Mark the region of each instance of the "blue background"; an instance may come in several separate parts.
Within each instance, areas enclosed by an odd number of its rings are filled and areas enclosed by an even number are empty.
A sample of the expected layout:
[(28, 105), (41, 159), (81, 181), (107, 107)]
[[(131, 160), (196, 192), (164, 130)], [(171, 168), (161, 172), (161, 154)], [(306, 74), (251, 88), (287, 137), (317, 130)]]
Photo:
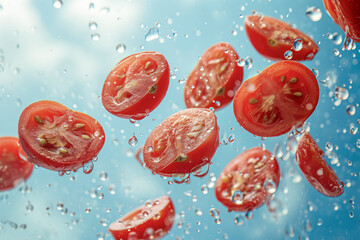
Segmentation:
[[(348, 105), (358, 106), (359, 84), (359, 49), (343, 50), (343, 41), (337, 43), (330, 36), (338, 32), (344, 41), (345, 35), (326, 13), (322, 1), (298, 0), (246, 0), (242, 1), (204, 0), (162, 1), (158, 0), (96, 1), (64, 0), (61, 7), (52, 1), (0, 0), (0, 136), (17, 136), (17, 121), (23, 109), (33, 102), (44, 99), (57, 101), (73, 109), (89, 114), (101, 123), (106, 133), (106, 143), (99, 155), (93, 171), (87, 175), (82, 172), (62, 176), (42, 168), (35, 169), (26, 185), (22, 184), (15, 189), (0, 193), (0, 239), (112, 239), (107, 230), (109, 224), (146, 201), (168, 193), (173, 200), (176, 210), (176, 221), (171, 231), (164, 239), (359, 239), (359, 149), (356, 144), (360, 134), (354, 132), (358, 127), (359, 112), (349, 116), (346, 110)], [(285, 149), (294, 140), (285, 136), (263, 139), (254, 136), (241, 128), (235, 119), (231, 105), (217, 112), (221, 145), (216, 152), (208, 175), (201, 179), (192, 177), (190, 184), (169, 184), (170, 179), (164, 179), (143, 168), (134, 157), (136, 150), (143, 145), (150, 132), (169, 115), (185, 108), (183, 100), (183, 82), (205, 50), (214, 44), (222, 41), (229, 42), (243, 59), (250, 57), (253, 62), (252, 67), (244, 67), (244, 79), (254, 76), (272, 63), (258, 54), (249, 42), (244, 31), (244, 17), (254, 11), (281, 19), (295, 26), (318, 42), (320, 50), (313, 60), (303, 63), (310, 69), (319, 69), (320, 100), (317, 108), (307, 122), (314, 137), (322, 149), (331, 149), (334, 170), (345, 185), (345, 193), (338, 198), (328, 198), (315, 191), (302, 175), (294, 159), (294, 153)], [(126, 56), (146, 50), (160, 51), (170, 63), (171, 77), (169, 89), (163, 101), (147, 118), (135, 123), (112, 116), (103, 108), (100, 98), (103, 83), (108, 73), (116, 63)], [(246, 149), (261, 145), (273, 152), (276, 146), (283, 150), (277, 151), (282, 177), (273, 205), (277, 205), (276, 217), (264, 206), (252, 212), (252, 219), (248, 220), (243, 213), (230, 212), (215, 199), (212, 180), (217, 177), (229, 161)], [(320, 21), (313, 22), (305, 13), (310, 6), (317, 6), (323, 12)], [(341, 102), (334, 97), (335, 86), (345, 87), (349, 92), (349, 98)], [(151, 41), (144, 39), (149, 30), (155, 27), (159, 30), (159, 37)], [(210, 208), (217, 208), (220, 212), (221, 223), (217, 224), (209, 213)], [(134, 146), (129, 145), (128, 141), (134, 134), (139, 142)], [(234, 223), (234, 217), (244, 218), (244, 223), (239, 226)], [(123, 52), (116, 51), (117, 44), (124, 44), (127, 49)], [(235, 136), (233, 144), (226, 141), (231, 134)], [(204, 184), (210, 189), (206, 195), (201, 189)], [(334, 54), (334, 49), (339, 51), (341, 55)]]

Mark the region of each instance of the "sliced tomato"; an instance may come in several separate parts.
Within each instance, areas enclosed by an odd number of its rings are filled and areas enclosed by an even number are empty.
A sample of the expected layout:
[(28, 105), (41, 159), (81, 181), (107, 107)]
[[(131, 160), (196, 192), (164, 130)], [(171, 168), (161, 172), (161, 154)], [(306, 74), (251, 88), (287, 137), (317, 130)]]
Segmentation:
[(26, 181), (30, 176), (33, 170), (33, 164), (27, 161), (27, 157), (24, 152), (20, 145), (19, 139), (15, 137), (0, 137), (0, 191), (4, 191), (9, 190), (15, 187), (20, 183)]
[(29, 156), (29, 161), (39, 166), (56, 171), (64, 171), (75, 170), (81, 167), (86, 163), (92, 160), (98, 154), (105, 142), (105, 135), (100, 123), (91, 117), (83, 113), (77, 112), (70, 109), (59, 103), (52, 101), (38, 101), (25, 108), (20, 117), (18, 126), (20, 143), (25, 152)]
[[(293, 55), (291, 60), (301, 61), (304, 60), (312, 60), (319, 49), (316, 43), (312, 39), (302, 32), (294, 28), (290, 25), (280, 20), (268, 16), (250, 15), (245, 18), (245, 30), (250, 41), (256, 50), (265, 57), (272, 60), (285, 60), (285, 52), (292, 51)], [(298, 39), (302, 41), (302, 48), (299, 50), (293, 48), (294, 41)]]
[(299, 140), (297, 149), (296, 154), (296, 159), (300, 169), (310, 184), (319, 192), (327, 196), (332, 197), (336, 197), (342, 194), (343, 192), (342, 184), (337, 176), (331, 167), (329, 166), (324, 157), (324, 153), (319, 147), (309, 133), (304, 133)]
[(194, 172), (203, 166), (210, 163), (211, 159), (215, 153), (219, 143), (219, 130), (215, 114), (210, 110), (202, 108), (190, 108), (176, 113), (167, 118), (158, 126), (154, 129), (147, 139), (144, 146), (143, 153), (144, 161), (147, 167), (155, 173), (164, 176), (170, 176), (178, 174), (185, 174)]
[(137, 240), (154, 240), (159, 239), (165, 236), (170, 230), (174, 222), (175, 218), (175, 210), (172, 201), (169, 196), (163, 196), (158, 198), (151, 202), (145, 203), (145, 205), (138, 208), (125, 215), (125, 216), (112, 223), (109, 227), (108, 231), (112, 234), (115, 240), (126, 240), (130, 239)]
[(142, 52), (127, 57), (119, 62), (111, 71), (107, 77), (103, 86), (102, 95), (102, 102), (107, 111), (116, 116), (124, 118), (131, 118), (135, 120), (139, 120), (145, 117), (158, 106), (166, 94), (169, 83), (170, 72), (168, 63), (164, 56), (157, 52)]
[(184, 95), (185, 103), (188, 108), (209, 108), (211, 107), (217, 110), (229, 104), (232, 100), (235, 93), (242, 83), (243, 77), (243, 68), (238, 65), (239, 59), (238, 55), (235, 50), (230, 44), (222, 42), (223, 43), (218, 43), (212, 46), (202, 55), (200, 60), (187, 79), (184, 89)]
[(294, 61), (282, 61), (271, 65), (265, 69), (259, 74), (245, 81), (241, 86), (235, 96), (233, 106), (236, 119), (243, 128), (257, 136), (267, 137), (278, 136), (288, 132), (293, 128), (300, 127), (315, 109), (319, 98), (319, 87), (316, 79), (312, 71), (302, 64)]
[(266, 201), (277, 189), (280, 179), (280, 170), (276, 158), (267, 150), (263, 149), (260, 147), (255, 147), (244, 152), (229, 162), (220, 175), (215, 185), (215, 194), (217, 199), (230, 211), (234, 211), (247, 212), (255, 209), (263, 205)]
[(360, 11), (360, 1), (356, 0), (323, 0), (326, 9), (336, 24), (338, 24), (346, 34), (348, 37), (352, 38), (355, 42), (360, 42), (360, 19), (359, 15)]

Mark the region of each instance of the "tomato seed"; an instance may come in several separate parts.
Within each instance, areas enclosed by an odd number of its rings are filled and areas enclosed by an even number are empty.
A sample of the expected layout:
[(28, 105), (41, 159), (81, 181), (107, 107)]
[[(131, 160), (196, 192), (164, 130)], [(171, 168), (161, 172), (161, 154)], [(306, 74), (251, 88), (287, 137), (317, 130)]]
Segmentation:
[(293, 95), (296, 97), (302, 97), (302, 93), (300, 92), (295, 92)]
[(150, 67), (151, 63), (152, 62), (147, 62), (145, 65), (145, 70), (146, 70)]
[(68, 152), (68, 150), (64, 148), (60, 148), (59, 151), (60, 154), (67, 154)]
[(284, 82), (286, 80), (286, 76), (282, 76), (281, 78), (281, 82)]
[(149, 92), (150, 94), (154, 94), (157, 90), (157, 84), (155, 84), (150, 88)]
[(272, 39), (268, 39), (268, 44), (272, 46), (276, 46), (277, 44), (277, 42), (276, 41)]
[(226, 88), (222, 87), (218, 89), (216, 95), (218, 96), (222, 95), (225, 91), (225, 89)]
[(176, 162), (182, 162), (186, 160), (187, 160), (187, 155), (180, 155), (173, 161)]
[(84, 139), (90, 139), (91, 137), (87, 135), (82, 135), (80, 136)]
[(85, 124), (81, 123), (76, 123), (75, 126), (76, 129), (81, 128), (85, 126)]
[(37, 114), (34, 119), (37, 123), (42, 124), (43, 124), (43, 121)]
[(298, 82), (298, 79), (295, 77), (294, 77), (290, 79), (289, 83), (292, 83), (293, 84)]
[(255, 98), (250, 98), (249, 101), (250, 104), (254, 104), (258, 103), (258, 100)]
[(39, 140), (39, 144), (42, 146), (46, 145), (47, 141), (46, 139), (40, 138)]

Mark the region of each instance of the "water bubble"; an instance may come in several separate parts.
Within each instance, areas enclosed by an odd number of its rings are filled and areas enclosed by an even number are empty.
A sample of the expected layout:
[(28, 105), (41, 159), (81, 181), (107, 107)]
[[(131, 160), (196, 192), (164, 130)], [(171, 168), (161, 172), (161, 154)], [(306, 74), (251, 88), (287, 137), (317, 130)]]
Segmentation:
[(26, 204), (26, 209), (28, 212), (32, 212), (34, 208), (34, 207), (29, 200), (27, 206)]
[(312, 71), (316, 78), (317, 77), (319, 76), (319, 70), (317, 68), (313, 68)]
[(216, 219), (215, 220), (216, 225), (217, 224), (221, 224), (221, 220), (222, 219), (218, 218)]
[(100, 180), (104, 181), (108, 180), (108, 175), (105, 171), (101, 171), (99, 175)]
[(156, 39), (159, 38), (159, 29), (155, 27), (151, 27), (148, 32), (145, 36), (145, 40), (147, 41), (151, 41)]
[(350, 218), (354, 218), (354, 214), (355, 216), (354, 211), (350, 210), (352, 211), (349, 211), (349, 216)]
[(138, 140), (134, 134), (128, 141), (128, 144), (132, 146), (136, 146), (136, 145), (138, 142)]
[(114, 184), (110, 184), (108, 188), (111, 195), (112, 193), (112, 195), (116, 194), (116, 189), (115, 191), (116, 187)]
[(90, 174), (92, 171), (94, 167), (94, 165), (93, 161), (91, 161), (87, 163), (83, 166), (83, 172), (86, 174)]
[(268, 177), (265, 181), (263, 186), (267, 193), (272, 194), (276, 192), (277, 188), (276, 184), (272, 179), (268, 179)]
[(53, 7), (58, 9), (61, 8), (63, 4), (62, 0), (53, 0)]
[(26, 224), (22, 224), (18, 227), (21, 227), (19, 228), (24, 230), (28, 227), (27, 226)]
[(334, 57), (335, 56), (339, 56), (340, 52), (338, 49), (334, 49), (333, 52)]
[(292, 238), (295, 236), (295, 231), (293, 226), (291, 225), (287, 225), (285, 229), (285, 235)]
[(124, 53), (126, 49), (126, 45), (122, 43), (118, 44), (116, 47), (116, 51), (120, 53)]
[(313, 6), (314, 7), (309, 7), (306, 11), (306, 15), (308, 16), (311, 21), (316, 22), (320, 20), (322, 18), (322, 14), (321, 9)]
[(204, 185), (201, 186), (201, 190), (203, 194), (207, 194), (209, 191), (209, 190), (208, 186), (204, 184)]
[(335, 45), (340, 45), (342, 43), (343, 39), (342, 35), (336, 32), (332, 35), (332, 40)]
[(91, 39), (95, 41), (98, 41), (100, 38), (100, 34), (98, 33), (92, 33), (91, 35)]
[(351, 37), (346, 37), (344, 44), (344, 46), (346, 50), (350, 50), (353, 49), (354, 45), (354, 43), (353, 39), (349, 38)]
[(253, 65), (253, 61), (251, 57), (246, 57), (245, 60), (245, 66), (248, 68), (246, 69), (251, 69)]
[(90, 22), (89, 23), (89, 28), (92, 30), (96, 30), (98, 25), (97, 24), (96, 22), (92, 21)]
[(348, 99), (349, 95), (349, 94), (348, 90), (339, 86), (338, 85), (335, 89), (335, 98), (340, 100), (344, 100)]
[(57, 206), (57, 208), (59, 211), (63, 210), (64, 206), (64, 204), (62, 203), (58, 203)]
[(202, 216), (203, 212), (199, 209), (195, 209), (195, 214), (198, 216)]
[(358, 130), (358, 126), (357, 128), (352, 122), (350, 125), (350, 134), (353, 135), (357, 134)]
[(243, 200), (243, 194), (240, 190), (236, 190), (236, 192), (235, 190), (232, 196), (232, 202), (239, 205), (240, 204), (242, 204)]
[(253, 217), (253, 211), (248, 211), (247, 213), (246, 211), (245, 217), (247, 220), (251, 220)]
[(292, 59), (293, 55), (293, 52), (289, 50), (285, 52), (284, 55), (285, 59), (289, 60)]
[(303, 47), (303, 40), (300, 38), (299, 38), (295, 40), (293, 44), (293, 49), (296, 51), (300, 51)]
[(230, 134), (228, 138), (228, 142), (231, 143), (233, 143), (235, 140), (235, 135), (234, 134)]
[(356, 111), (356, 110), (355, 106), (351, 105), (348, 105), (346, 109), (347, 114), (351, 116), (355, 115)]
[(213, 218), (218, 219), (220, 214), (219, 210), (215, 208), (211, 208), (210, 210), (210, 214)]
[(91, 212), (91, 208), (86, 208), (85, 211), (85, 213), (90, 213)]
[(242, 215), (236, 215), (234, 218), (234, 223), (239, 226), (243, 225), (245, 219), (244, 218)]
[(244, 59), (240, 59), (237, 61), (237, 65), (241, 67), (244, 67), (245, 65), (245, 60)]

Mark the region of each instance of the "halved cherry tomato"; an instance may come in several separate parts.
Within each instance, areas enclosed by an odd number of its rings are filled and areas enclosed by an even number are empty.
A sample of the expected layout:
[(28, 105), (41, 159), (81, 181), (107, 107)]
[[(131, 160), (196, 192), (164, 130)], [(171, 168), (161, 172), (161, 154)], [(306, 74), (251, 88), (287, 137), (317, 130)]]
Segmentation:
[(255, 209), (263, 205), (266, 201), (277, 189), (280, 179), (280, 170), (276, 159), (269, 151), (259, 147), (255, 147), (244, 152), (235, 158), (224, 168), (217, 181), (215, 187), (215, 194), (217, 199), (230, 211), (236, 211), (247, 212)]
[(20, 145), (19, 139), (15, 137), (0, 137), (0, 191), (4, 191), (9, 190), (15, 187), (20, 183), (27, 180), (30, 176), (33, 170), (33, 164), (27, 161), (27, 158), (23, 150)]
[(296, 154), (296, 159), (299, 166), (302, 172), (310, 184), (319, 192), (327, 196), (332, 197), (336, 197), (342, 194), (344, 190), (341, 186), (340, 181), (335, 173), (330, 166), (329, 166), (324, 158), (324, 153), (319, 147), (310, 134), (306, 132), (301, 137), (298, 143)]
[(210, 163), (211, 159), (215, 153), (219, 143), (219, 130), (215, 114), (210, 110), (202, 108), (190, 108), (176, 113), (164, 120), (160, 125), (156, 127), (146, 140), (143, 151), (144, 161), (147, 167), (155, 173), (164, 176), (172, 176), (178, 174), (184, 174), (191, 173), (205, 165)]
[(175, 212), (173, 204), (169, 196), (163, 196), (154, 200), (154, 201), (145, 203), (145, 205), (138, 208), (132, 211), (116, 221), (111, 224), (108, 230), (113, 236), (117, 240), (153, 240), (159, 239), (165, 236), (170, 230), (174, 222), (175, 216)]
[(107, 111), (116, 116), (124, 118), (131, 118), (135, 120), (139, 120), (145, 117), (158, 106), (164, 97), (167, 91), (169, 83), (170, 72), (168, 63), (162, 54), (155, 52), (142, 52), (127, 57), (119, 62), (111, 71), (107, 77), (103, 86), (102, 95), (102, 102)]
[(338, 24), (346, 34), (348, 37), (352, 38), (355, 42), (360, 42), (360, 19), (359, 15), (360, 11), (360, 1), (356, 0), (323, 0), (326, 9), (336, 24)]
[(86, 163), (92, 160), (98, 154), (105, 142), (105, 137), (103, 129), (98, 121), (83, 113), (77, 112), (70, 109), (59, 103), (52, 101), (38, 101), (25, 108), (20, 117), (18, 126), (20, 143), (25, 152), (29, 156), (29, 161), (39, 166), (56, 171), (64, 171), (75, 170), (81, 167)]
[(300, 127), (315, 109), (319, 98), (319, 87), (316, 79), (312, 71), (302, 64), (294, 61), (282, 61), (271, 65), (265, 69), (259, 74), (245, 81), (237, 92), (235, 96), (233, 105), (236, 118), (240, 125), (248, 131), (258, 136), (267, 137), (278, 136), (288, 132), (293, 128)]
[(238, 65), (239, 58), (234, 48), (229, 43), (217, 43), (209, 48), (202, 56), (200, 60), (187, 79), (184, 89), (184, 93), (185, 103), (188, 108), (208, 108), (212, 107), (217, 110), (229, 104), (232, 100), (235, 93), (242, 83), (243, 77), (243, 68)]
[[(272, 60), (281, 60), (288, 59), (284, 57), (286, 51), (292, 51), (293, 55), (291, 59), (299, 61), (313, 59), (319, 48), (313, 40), (305, 34), (286, 23), (280, 20), (266, 16), (254, 15), (246, 16), (245, 23), (245, 29), (251, 43), (258, 52), (265, 57)], [(293, 49), (293, 45), (296, 39), (301, 39), (302, 43), (302, 48), (299, 50)]]

